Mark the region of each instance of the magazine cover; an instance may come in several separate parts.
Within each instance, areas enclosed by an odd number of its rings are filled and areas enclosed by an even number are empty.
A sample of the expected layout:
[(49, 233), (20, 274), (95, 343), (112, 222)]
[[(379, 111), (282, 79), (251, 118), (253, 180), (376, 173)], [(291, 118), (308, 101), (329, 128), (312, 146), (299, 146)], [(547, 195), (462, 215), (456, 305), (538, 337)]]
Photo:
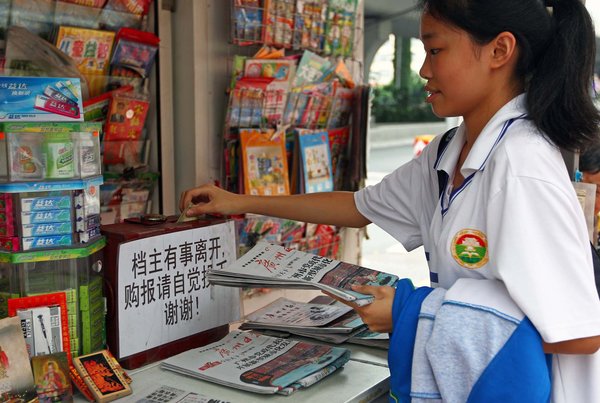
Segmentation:
[(326, 26), (326, 31), (324, 47), (324, 53), (329, 55), (336, 56), (351, 57), (353, 52), (354, 30), (354, 23), (356, 16), (357, 0), (329, 0), (328, 15)]
[(351, 285), (386, 285), (393, 286), (399, 278), (395, 275), (370, 269), (356, 265), (261, 241), (249, 251), (229, 266), (223, 269), (209, 271), (207, 275), (208, 280), (213, 284), (238, 287), (270, 287), (308, 289), (320, 289), (336, 296), (346, 301), (362, 306), (372, 302), (374, 296), (361, 294), (352, 290)]
[(269, 124), (276, 125), (281, 122), (286, 104), (287, 99), (287, 95), (290, 89), (292, 79), (295, 75), (296, 65), (294, 60), (284, 59), (247, 59), (245, 63), (244, 77), (254, 79), (273, 79), (266, 87), (264, 102), (262, 106), (262, 114)]
[(88, 82), (90, 97), (94, 97), (104, 92), (106, 85), (106, 78), (110, 66), (109, 62), (114, 42), (115, 33), (111, 31), (106, 31), (63, 26), (59, 26), (56, 42), (56, 47), (75, 61), (78, 69), (84, 76)]
[(294, 49), (309, 49), (318, 52), (322, 51), (325, 28), (325, 23), (327, 16), (327, 0), (297, 0), (296, 5), (294, 32), (293, 43)]
[(339, 85), (334, 85), (334, 93), (331, 107), (329, 112), (329, 116), (327, 122), (326, 127), (332, 129), (350, 125), (349, 124), (354, 98), (354, 90), (352, 89), (342, 87)]
[(295, 0), (265, 0), (264, 25), (264, 43), (268, 45), (274, 45), (278, 47), (290, 48), (292, 46), (294, 22), (294, 6)]
[(24, 401), (28, 402), (36, 396), (34, 381), (27, 350), (21, 327), (21, 320), (17, 317), (11, 317), (0, 320), (0, 401)]
[(289, 183), (287, 163), (285, 148), (285, 137), (282, 133), (278, 134), (272, 129), (264, 131), (257, 129), (240, 129), (240, 135), (242, 154), (242, 163), (244, 175), (244, 188), (246, 194), (255, 195), (289, 195)]
[(349, 359), (350, 351), (342, 348), (271, 337), (252, 332), (232, 331), (222, 340), (197, 349), (193, 349), (167, 359), (161, 364), (162, 368), (239, 389), (262, 394), (291, 394), (296, 390), (310, 386), (344, 365)]
[(347, 157), (348, 143), (349, 145), (350, 130), (348, 126), (344, 127), (328, 130), (329, 143), (332, 163), (332, 170), (334, 181), (334, 190), (342, 190), (343, 186), (343, 177), (345, 164), (345, 160)]
[(304, 132), (300, 131), (298, 136), (301, 158), (302, 162), (301, 167), (304, 183), (304, 193), (311, 193), (333, 191), (333, 178), (331, 158), (328, 133), (326, 131), (312, 132)]
[(312, 84), (318, 82), (329, 69), (331, 66), (331, 62), (327, 59), (307, 50), (303, 54), (298, 65), (292, 84), (292, 88), (300, 87), (306, 84)]
[(255, 78), (243, 77), (236, 81), (235, 88), (230, 92), (228, 107), (226, 114), (226, 124), (228, 128), (249, 127), (258, 127), (264, 122), (263, 113), (265, 100), (268, 86), (273, 80), (273, 78)]
[(262, 42), (263, 38), (263, 9), (259, 0), (235, 0), (232, 10), (232, 19), (233, 23), (232, 29), (233, 43), (241, 46), (252, 45)]

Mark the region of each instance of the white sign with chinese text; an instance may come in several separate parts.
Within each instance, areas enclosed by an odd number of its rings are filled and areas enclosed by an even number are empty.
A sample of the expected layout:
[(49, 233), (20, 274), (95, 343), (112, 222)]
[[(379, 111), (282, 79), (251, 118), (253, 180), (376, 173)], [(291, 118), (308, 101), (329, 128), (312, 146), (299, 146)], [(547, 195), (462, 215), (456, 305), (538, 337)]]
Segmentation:
[(235, 288), (210, 286), (206, 278), (207, 270), (224, 268), (236, 260), (236, 248), (234, 223), (230, 221), (225, 223), (165, 234), (124, 243), (119, 246), (118, 271), (118, 297), (119, 357), (126, 357), (239, 319), (239, 289)]

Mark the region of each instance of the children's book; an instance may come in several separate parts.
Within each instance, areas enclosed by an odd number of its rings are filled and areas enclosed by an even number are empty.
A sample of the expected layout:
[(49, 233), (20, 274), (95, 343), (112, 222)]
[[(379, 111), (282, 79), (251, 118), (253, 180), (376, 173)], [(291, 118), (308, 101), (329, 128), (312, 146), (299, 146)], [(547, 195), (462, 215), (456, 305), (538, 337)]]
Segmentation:
[(57, 353), (32, 357), (31, 363), (33, 371), (36, 390), (38, 398), (40, 403), (63, 402), (72, 402), (73, 398), (69, 370), (69, 365), (66, 353), (62, 352)]
[(298, 118), (296, 120), (296, 126), (303, 128), (312, 129), (322, 128), (326, 127), (327, 120), (329, 116), (335, 85), (332, 81), (328, 83), (320, 83), (307, 86), (303, 89), (306, 99), (305, 105), (302, 105), (302, 109), (297, 111)]
[(141, 141), (147, 114), (149, 107), (149, 102), (142, 98), (136, 98), (128, 95), (122, 92), (117, 92), (112, 95), (105, 125), (104, 141)]
[(245, 64), (244, 77), (251, 78), (263, 78), (272, 79), (273, 81), (269, 83), (266, 89), (263, 107), (262, 115), (268, 123), (274, 126), (281, 122), (286, 104), (287, 96), (293, 78), (295, 73), (295, 61), (288, 59), (256, 59), (247, 59)]
[(355, 87), (355, 83), (348, 67), (344, 61), (340, 59), (335, 65), (331, 65), (329, 69), (324, 73), (323, 77), (321, 77), (319, 81), (325, 82), (329, 81), (338, 80), (344, 87), (352, 89)]
[(252, 58), (245, 61), (244, 77), (257, 78), (274, 78), (273, 84), (281, 85), (284, 89), (288, 89), (295, 72), (295, 64), (294, 60), (286, 59), (260, 59)]
[(325, 24), (327, 16), (327, 8), (328, 0), (297, 0), (294, 25), (293, 45), (294, 49), (308, 49), (317, 52), (322, 51), (325, 29)]
[(234, 55), (232, 65), (232, 72), (230, 84), (229, 88), (232, 90), (236, 87), (237, 82), (244, 76), (244, 72), (245, 62), (248, 57), (241, 55)]
[(319, 131), (315, 132), (305, 131), (300, 131), (298, 136), (302, 164), (300, 165), (301, 169), (301, 173), (304, 183), (304, 192), (309, 193), (333, 191), (333, 177), (328, 135), (327, 131)]
[(244, 77), (237, 81), (235, 88), (230, 94), (228, 107), (226, 117), (226, 125), (228, 128), (247, 127), (256, 127), (261, 126), (264, 121), (263, 114), (268, 85), (273, 81), (273, 78), (250, 78)]
[(294, 16), (295, 0), (265, 0), (264, 17), (264, 44), (287, 48), (291, 48), (293, 40)]
[(262, 1), (256, 0), (235, 0), (232, 10), (232, 33), (233, 43), (242, 46), (257, 44), (263, 42), (263, 8)]
[(354, 31), (354, 23), (356, 19), (357, 0), (330, 0), (327, 12), (328, 16), (326, 26), (326, 31), (324, 47), (324, 53), (329, 55), (336, 56), (348, 57), (352, 56), (353, 51)]
[(292, 81), (292, 88), (300, 87), (306, 84), (313, 84), (319, 82), (324, 73), (327, 72), (331, 65), (331, 62), (327, 59), (320, 56), (310, 51), (306, 50), (303, 54), (296, 70), (296, 73)]
[(0, 400), (10, 402), (28, 402), (36, 397), (33, 375), (30, 364), (29, 357), (21, 329), (21, 320), (17, 317), (8, 317), (0, 320)]
[(285, 137), (283, 133), (278, 133), (271, 129), (263, 131), (256, 129), (240, 129), (240, 136), (242, 156), (242, 163), (244, 175), (244, 190), (246, 194), (257, 195), (289, 195), (289, 184), (287, 162), (285, 147)]
[(69, 56), (76, 62), (78, 70), (82, 73), (88, 82), (90, 96), (94, 97), (104, 92), (106, 88), (106, 77), (109, 71), (109, 62), (113, 46), (115, 32), (71, 27), (59, 26), (56, 42), (56, 47)]

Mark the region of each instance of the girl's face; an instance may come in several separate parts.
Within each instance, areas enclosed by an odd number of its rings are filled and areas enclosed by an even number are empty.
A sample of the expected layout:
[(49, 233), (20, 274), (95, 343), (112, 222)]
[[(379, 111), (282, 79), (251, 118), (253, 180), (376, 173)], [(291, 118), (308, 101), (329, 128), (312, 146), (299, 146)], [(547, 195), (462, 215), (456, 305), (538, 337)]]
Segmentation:
[(462, 116), (466, 119), (486, 105), (485, 99), (492, 96), (489, 81), (489, 70), (486, 66), (485, 46), (479, 46), (474, 43), (466, 32), (433, 17), (429, 13), (424, 12), (421, 19), (420, 35), (426, 52), (426, 57), (419, 73), (427, 82), (425, 88), (427, 95), (426, 101), (432, 105), (433, 112), (439, 117)]

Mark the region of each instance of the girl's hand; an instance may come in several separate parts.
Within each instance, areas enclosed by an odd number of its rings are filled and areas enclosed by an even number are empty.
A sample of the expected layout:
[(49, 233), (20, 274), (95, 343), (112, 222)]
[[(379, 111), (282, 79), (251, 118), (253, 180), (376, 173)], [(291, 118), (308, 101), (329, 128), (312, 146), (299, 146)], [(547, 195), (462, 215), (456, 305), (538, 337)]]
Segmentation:
[(353, 285), (352, 289), (357, 292), (369, 295), (373, 295), (374, 299), (372, 303), (361, 307), (351, 302), (345, 301), (326, 292), (326, 294), (339, 301), (353, 308), (359, 315), (363, 321), (368, 326), (371, 331), (382, 333), (387, 333), (391, 332), (393, 327), (392, 314), (392, 309), (395, 293), (395, 288), (388, 286)]
[(243, 196), (226, 191), (212, 184), (206, 184), (183, 192), (180, 198), (179, 207), (181, 212), (186, 211), (186, 216), (197, 216), (203, 214), (219, 214), (228, 215), (244, 213), (241, 203)]
[(374, 296), (374, 301), (370, 304), (360, 307), (356, 307), (355, 309), (365, 324), (367, 324), (371, 331), (382, 333), (387, 333), (391, 332), (393, 328), (392, 313), (392, 309), (395, 293), (395, 288), (388, 286), (380, 286), (356, 285), (351, 288), (357, 292)]

